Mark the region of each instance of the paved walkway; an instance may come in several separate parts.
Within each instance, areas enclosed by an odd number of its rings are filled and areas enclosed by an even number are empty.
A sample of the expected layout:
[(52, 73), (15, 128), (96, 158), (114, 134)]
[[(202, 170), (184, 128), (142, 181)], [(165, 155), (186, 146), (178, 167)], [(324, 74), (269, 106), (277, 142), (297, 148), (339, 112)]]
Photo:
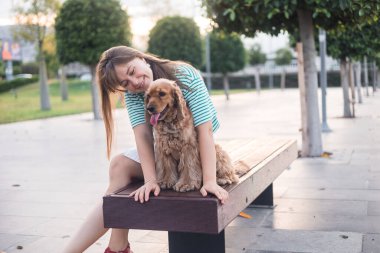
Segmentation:
[[(324, 150), (334, 153), (331, 158), (298, 159), (274, 183), (275, 209), (248, 208), (244, 211), (252, 215), (253, 219), (237, 218), (226, 229), (226, 244), (228, 253), (246, 252), (253, 253), (280, 253), (298, 252), (337, 253), (380, 252), (380, 124), (380, 94), (364, 98), (363, 104), (355, 106), (357, 117), (353, 119), (342, 119), (342, 89), (329, 89), (328, 94), (328, 123), (333, 132), (323, 134)], [(10, 124), (0, 126), (0, 252), (55, 253), (65, 245), (91, 209), (100, 199), (107, 186), (108, 162), (105, 157), (105, 140), (103, 124), (92, 120), (92, 113)], [(232, 95), (230, 102), (225, 102), (223, 96), (213, 97), (222, 126), (217, 137), (223, 139), (272, 136), (297, 138), (300, 146), (300, 115), (298, 90), (274, 91), (262, 91), (260, 97), (256, 93)], [(152, 253), (167, 252), (167, 236), (165, 232), (143, 231), (131, 231), (131, 241), (135, 253)], [(125, 110), (119, 110), (117, 114), (117, 134), (116, 153), (135, 144)], [(88, 249), (87, 253), (104, 252), (109, 235), (107, 234)]]

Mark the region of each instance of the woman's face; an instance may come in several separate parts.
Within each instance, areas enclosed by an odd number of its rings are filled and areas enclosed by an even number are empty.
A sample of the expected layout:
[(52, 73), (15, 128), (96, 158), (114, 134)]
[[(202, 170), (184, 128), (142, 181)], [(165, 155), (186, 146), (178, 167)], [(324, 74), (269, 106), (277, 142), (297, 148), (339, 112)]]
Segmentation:
[(145, 92), (148, 88), (150, 84), (153, 80), (153, 74), (150, 66), (146, 63), (144, 59), (140, 58), (136, 58), (127, 63), (115, 66), (115, 70), (118, 81), (119, 80), (121, 87), (132, 93), (138, 93)]

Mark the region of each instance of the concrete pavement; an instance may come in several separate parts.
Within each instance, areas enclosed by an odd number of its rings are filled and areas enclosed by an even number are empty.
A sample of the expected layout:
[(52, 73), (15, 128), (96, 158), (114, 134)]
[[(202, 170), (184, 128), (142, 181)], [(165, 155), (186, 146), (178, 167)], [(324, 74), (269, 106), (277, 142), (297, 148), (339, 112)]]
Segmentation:
[[(275, 209), (247, 208), (245, 212), (252, 215), (252, 219), (237, 218), (226, 228), (226, 245), (228, 253), (245, 252), (254, 253), (327, 253), (380, 253), (380, 137), (380, 98), (379, 93), (363, 98), (363, 104), (356, 105), (357, 118), (343, 119), (342, 91), (337, 87), (328, 91), (328, 123), (333, 132), (323, 134), (323, 149), (333, 153), (332, 158), (304, 158), (296, 160), (274, 183)], [(91, 113), (1, 125), (0, 126), (0, 251), (33, 253), (58, 252), (65, 245), (94, 205), (100, 200), (107, 186), (108, 174), (108, 162), (105, 156), (105, 134), (102, 122), (93, 121)], [(278, 90), (262, 91), (260, 95), (253, 93), (234, 95), (226, 103), (223, 96), (213, 96), (222, 127), (217, 134), (217, 139), (248, 138), (272, 136), (295, 138), (301, 146), (299, 92), (294, 88), (282, 92)], [(167, 252), (167, 236), (165, 232), (132, 230), (130, 240), (135, 253), (152, 253)], [(115, 154), (127, 148), (134, 146), (133, 135), (125, 110), (120, 110), (116, 113), (117, 125)], [(88, 253), (103, 252), (109, 237), (109, 232), (86, 251)]]

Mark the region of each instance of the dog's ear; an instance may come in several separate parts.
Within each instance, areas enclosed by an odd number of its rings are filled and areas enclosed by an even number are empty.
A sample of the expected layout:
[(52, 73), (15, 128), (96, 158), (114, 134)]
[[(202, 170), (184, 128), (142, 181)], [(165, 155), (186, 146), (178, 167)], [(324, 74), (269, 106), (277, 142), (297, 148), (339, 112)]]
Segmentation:
[(180, 89), (176, 84), (174, 81), (172, 84), (172, 89), (174, 101), (174, 106), (177, 110), (177, 116), (178, 120), (182, 121), (185, 117), (185, 109), (186, 103), (183, 97), (182, 98), (182, 93)]

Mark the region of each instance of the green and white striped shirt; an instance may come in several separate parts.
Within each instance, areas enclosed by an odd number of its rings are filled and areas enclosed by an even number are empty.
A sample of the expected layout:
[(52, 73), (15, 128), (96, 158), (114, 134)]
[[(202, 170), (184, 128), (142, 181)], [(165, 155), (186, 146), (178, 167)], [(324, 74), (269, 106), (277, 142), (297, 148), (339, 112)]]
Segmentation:
[[(184, 85), (188, 86), (192, 90), (181, 89), (183, 95), (192, 113), (195, 127), (200, 125), (211, 120), (214, 134), (219, 127), (219, 122), (217, 118), (217, 113), (213, 104), (210, 98), (204, 82), (198, 71), (191, 67), (186, 65), (182, 65), (177, 67), (175, 75)], [(145, 124), (144, 93), (133, 93), (125, 92), (125, 100), (132, 128), (140, 124)]]

